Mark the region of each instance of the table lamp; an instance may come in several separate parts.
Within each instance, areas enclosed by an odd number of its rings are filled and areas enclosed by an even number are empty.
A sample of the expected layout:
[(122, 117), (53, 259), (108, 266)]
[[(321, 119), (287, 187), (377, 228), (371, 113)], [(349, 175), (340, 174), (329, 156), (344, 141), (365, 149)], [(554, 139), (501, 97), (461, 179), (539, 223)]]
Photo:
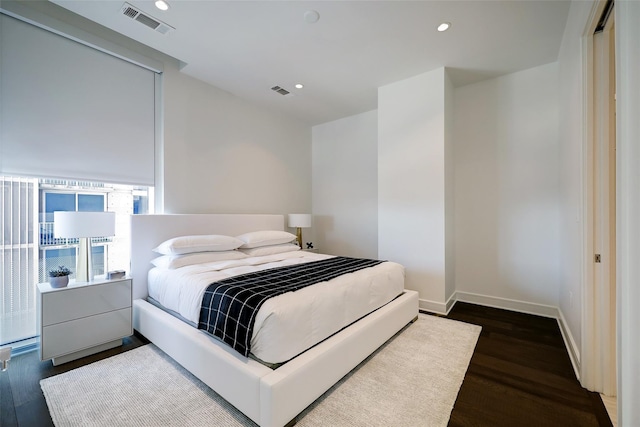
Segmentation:
[(302, 247), (302, 228), (311, 228), (311, 218), (312, 218), (311, 214), (288, 214), (288, 226), (292, 228), (297, 228), (297, 242), (301, 249)]
[(115, 212), (87, 212), (65, 211), (56, 211), (54, 214), (54, 237), (59, 238), (80, 238), (77, 258), (76, 281), (83, 282), (93, 281), (94, 277), (92, 261), (91, 242), (91, 237), (106, 237), (115, 235)]

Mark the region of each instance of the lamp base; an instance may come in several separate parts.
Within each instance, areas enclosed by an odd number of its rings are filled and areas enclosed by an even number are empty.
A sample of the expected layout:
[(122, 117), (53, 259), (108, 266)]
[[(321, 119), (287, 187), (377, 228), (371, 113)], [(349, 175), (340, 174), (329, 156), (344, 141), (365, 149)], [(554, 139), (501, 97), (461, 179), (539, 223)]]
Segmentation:
[(301, 227), (297, 227), (297, 232), (296, 237), (297, 235), (297, 241), (298, 245), (302, 250), (302, 229)]
[(79, 243), (77, 257), (76, 280), (78, 282), (88, 282), (93, 281), (94, 277), (93, 275), (91, 247), (91, 243), (90, 238), (80, 238)]

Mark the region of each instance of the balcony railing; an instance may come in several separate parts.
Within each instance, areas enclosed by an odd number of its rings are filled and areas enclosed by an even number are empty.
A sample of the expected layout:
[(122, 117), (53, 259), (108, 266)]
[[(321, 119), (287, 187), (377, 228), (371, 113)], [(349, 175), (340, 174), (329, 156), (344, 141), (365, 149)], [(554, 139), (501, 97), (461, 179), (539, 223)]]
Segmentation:
[[(40, 246), (69, 246), (76, 245), (80, 242), (78, 238), (54, 238), (54, 222), (41, 222), (39, 225), (39, 237)], [(91, 239), (92, 244), (103, 243), (109, 243), (113, 241), (112, 237), (97, 237)]]
[(87, 181), (74, 181), (63, 179), (40, 179), (39, 183), (41, 187), (51, 186), (53, 187), (60, 186), (66, 188), (72, 187), (91, 188), (105, 188), (105, 184)]

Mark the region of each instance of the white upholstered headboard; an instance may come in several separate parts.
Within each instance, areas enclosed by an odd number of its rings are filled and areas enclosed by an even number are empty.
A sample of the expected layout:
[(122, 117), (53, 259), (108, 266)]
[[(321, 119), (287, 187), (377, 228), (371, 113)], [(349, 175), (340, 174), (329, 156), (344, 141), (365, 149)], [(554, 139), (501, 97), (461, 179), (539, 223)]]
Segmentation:
[(235, 236), (251, 231), (268, 230), (284, 230), (284, 215), (242, 214), (177, 214), (175, 215), (131, 215), (131, 275), (133, 286), (133, 299), (146, 298), (148, 294), (147, 287), (147, 276), (151, 266), (150, 261), (158, 255), (151, 251), (165, 240), (175, 237), (188, 235), (217, 234)]

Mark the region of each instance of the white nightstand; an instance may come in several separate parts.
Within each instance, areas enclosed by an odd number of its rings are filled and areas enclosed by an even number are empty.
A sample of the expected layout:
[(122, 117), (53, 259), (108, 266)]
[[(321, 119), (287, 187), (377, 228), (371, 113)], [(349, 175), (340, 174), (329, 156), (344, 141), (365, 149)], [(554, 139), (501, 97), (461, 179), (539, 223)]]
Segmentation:
[(38, 328), (40, 336), (40, 360), (53, 359), (53, 364), (57, 365), (121, 345), (123, 337), (132, 335), (132, 289), (131, 278), (112, 280), (98, 280), (91, 282), (71, 282), (66, 288), (52, 288), (49, 283), (40, 283), (37, 287), (37, 304)]

